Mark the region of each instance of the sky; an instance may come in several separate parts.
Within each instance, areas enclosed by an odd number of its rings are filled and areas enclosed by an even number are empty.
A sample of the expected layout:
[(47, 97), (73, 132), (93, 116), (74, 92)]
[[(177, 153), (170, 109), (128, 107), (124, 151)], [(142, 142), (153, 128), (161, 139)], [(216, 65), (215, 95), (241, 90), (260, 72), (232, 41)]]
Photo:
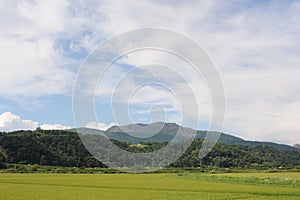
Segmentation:
[[(132, 0), (124, 1), (109, 0), (105, 1), (92, 0), (88, 1), (75, 0), (31, 1), (0, 0), (0, 50), (1, 54), (0, 65), (0, 131), (10, 131), (22, 129), (34, 130), (37, 126), (46, 129), (64, 129), (76, 126), (73, 119), (72, 100), (73, 89), (77, 74), (85, 59), (94, 48), (106, 39), (127, 31), (148, 27), (157, 27), (176, 31), (192, 39), (203, 47), (214, 63), (222, 79), (226, 97), (226, 108), (223, 131), (250, 140), (260, 140), (291, 144), (300, 143), (300, 77), (300, 1), (246, 1), (227, 0), (221, 1), (162, 1), (154, 0), (136, 1)], [(110, 99), (112, 92), (121, 91), (138, 86), (136, 78), (140, 79), (150, 74), (155, 75), (155, 80), (174, 80), (176, 93), (181, 94), (187, 99), (192, 98), (184, 91), (184, 85), (188, 84), (195, 92), (200, 113), (200, 123), (191, 128), (208, 129), (212, 106), (210, 96), (204, 80), (197, 77), (182, 60), (162, 52), (148, 50), (132, 53), (121, 58), (111, 66), (95, 93), (95, 105), (98, 121), (87, 122), (86, 127), (104, 129), (121, 122), (116, 121), (112, 112)], [(129, 106), (132, 122), (151, 123), (151, 117), (180, 124), (180, 105), (171, 93), (158, 85), (147, 85), (132, 93)], [(152, 63), (159, 63), (173, 67), (186, 79), (180, 82), (176, 74), (169, 73), (167, 68), (157, 71), (139, 67)], [(133, 70), (118, 90), (113, 90), (122, 75)], [(118, 98), (118, 102), (128, 103), (128, 99)], [(199, 116), (190, 115), (188, 120), (193, 120)], [(162, 119), (160, 113), (162, 109), (166, 109)], [(195, 105), (191, 105), (190, 110), (194, 109)]]

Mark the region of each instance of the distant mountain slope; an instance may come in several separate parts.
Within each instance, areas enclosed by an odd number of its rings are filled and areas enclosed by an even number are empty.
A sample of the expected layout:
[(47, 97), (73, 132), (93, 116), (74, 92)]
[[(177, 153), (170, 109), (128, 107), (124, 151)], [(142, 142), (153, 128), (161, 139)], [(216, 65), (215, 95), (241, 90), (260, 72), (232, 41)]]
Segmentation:
[(295, 148), (300, 149), (300, 144), (296, 144), (292, 146)]
[[(146, 124), (133, 124), (122, 126), (114, 126), (104, 131), (97, 130), (93, 129), (81, 128), (77, 129), (78, 132), (82, 134), (98, 134), (105, 135), (109, 138), (123, 142), (137, 143), (146, 142), (167, 142), (172, 140), (176, 134), (178, 129), (181, 128), (184, 130), (192, 130), (189, 128), (185, 128), (180, 126), (175, 123), (168, 123), (159, 122), (148, 125)], [(223, 133), (221, 133), (219, 138), (218, 143), (233, 145), (260, 146), (268, 146), (273, 147), (284, 150), (293, 150), (300, 151), (300, 149), (296, 148), (292, 146), (270, 142), (253, 141), (249, 141), (242, 139), (238, 137)], [(143, 136), (143, 134), (149, 134), (151, 131), (151, 129), (156, 131), (159, 127), (159, 132), (151, 137), (133, 137), (136, 135)], [(204, 139), (206, 135), (210, 133), (205, 131), (197, 131), (196, 139)], [(75, 129), (71, 129), (71, 131), (75, 131)], [(148, 129), (144, 128), (148, 126)]]
[(114, 132), (119, 132), (136, 133), (140, 133), (141, 135), (145, 133), (142, 133), (146, 131), (160, 130), (160, 132), (170, 132), (177, 131), (180, 126), (175, 123), (169, 123), (159, 122), (155, 122), (157, 123), (149, 124), (140, 124), (142, 123), (135, 124), (131, 124), (123, 126), (113, 126), (105, 131), (113, 133)]
[[(117, 140), (123, 142), (137, 143), (146, 142), (167, 142), (172, 140), (176, 134), (179, 128), (186, 129), (174, 123), (168, 123), (156, 122), (158, 123), (148, 124), (150, 125), (144, 124), (132, 124), (124, 126), (114, 126), (108, 129), (105, 133), (106, 136), (111, 139)], [(185, 138), (181, 138), (182, 141)], [(149, 137), (144, 137), (146, 136), (151, 136)]]
[(220, 143), (229, 144), (236, 144), (250, 146), (268, 146), (278, 148), (284, 150), (300, 150), (295, 148), (295, 147), (283, 144), (280, 144), (272, 142), (256, 141), (250, 141), (239, 138), (228, 134), (222, 133), (218, 141)]

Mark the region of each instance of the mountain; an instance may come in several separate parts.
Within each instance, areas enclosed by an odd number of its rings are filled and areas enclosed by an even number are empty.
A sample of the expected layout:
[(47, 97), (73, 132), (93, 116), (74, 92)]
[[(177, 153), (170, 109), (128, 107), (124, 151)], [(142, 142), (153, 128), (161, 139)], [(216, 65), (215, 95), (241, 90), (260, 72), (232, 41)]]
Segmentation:
[(296, 144), (292, 146), (295, 148), (300, 149), (300, 144)]
[[(77, 129), (77, 132), (84, 134), (97, 134), (106, 135), (106, 137), (123, 142), (129, 142), (135, 144), (143, 142), (168, 142), (172, 140), (176, 134), (179, 128), (184, 131), (189, 132), (193, 131), (197, 133), (195, 140), (196, 139), (204, 139), (207, 134), (217, 133), (215, 132), (198, 130), (198, 131), (188, 128), (182, 127), (175, 123), (156, 122), (152, 124), (140, 124), (142, 123), (135, 124), (131, 124), (123, 126), (113, 126), (105, 131), (102, 131), (93, 129), (81, 128)], [(259, 146), (268, 146), (273, 147), (284, 150), (293, 150), (299, 151), (299, 148), (283, 144), (279, 144), (271, 142), (253, 141), (249, 141), (229, 134), (216, 132), (221, 135), (220, 136), (217, 143), (221, 143), (231, 145)], [(158, 134), (152, 135), (153, 132)], [(180, 140), (180, 136), (178, 139)], [(71, 130), (74, 131), (75, 129)], [(151, 137), (144, 137), (149, 136)]]
[[(105, 131), (105, 134), (108, 138), (116, 140), (123, 142), (137, 143), (146, 142), (168, 142), (172, 140), (176, 134), (179, 129), (180, 128), (186, 132), (188, 132), (188, 129), (185, 130), (185, 128), (181, 127), (175, 123), (171, 123), (155, 122), (157, 123), (149, 124), (133, 124), (122, 126), (114, 126), (110, 128)], [(176, 139), (179, 140), (184, 140), (184, 138), (180, 138), (180, 137)]]
[(178, 130), (180, 126), (175, 123), (168, 123), (160, 122), (156, 122), (152, 124), (144, 124), (140, 123), (136, 124), (131, 124), (123, 126), (113, 126), (106, 130), (108, 132), (112, 132), (110, 133), (117, 132), (136, 133), (142, 133), (139, 135), (147, 134), (147, 130), (149, 132), (153, 132), (153, 130), (158, 130), (158, 128), (161, 132), (165, 132), (176, 131)]
[(241, 139), (241, 138), (230, 135), (229, 134), (221, 133), (218, 143), (222, 143), (232, 145), (238, 144), (239, 145), (252, 146), (250, 147), (257, 146), (266, 146), (273, 147), (284, 150), (290, 150), (297, 151), (300, 149), (295, 148), (295, 147), (283, 144), (280, 144), (272, 142), (256, 141), (252, 141)]
[[(202, 135), (199, 139), (205, 136), (205, 133), (200, 133), (192, 129), (182, 127), (174, 123), (165, 123), (157, 122), (159, 123), (148, 124), (150, 125), (144, 124), (133, 124), (122, 126), (113, 126), (105, 131), (100, 130), (81, 127), (67, 130), (65, 131), (72, 132), (76, 132), (83, 135), (90, 134), (94, 135), (94, 134), (108, 137), (109, 139), (116, 140), (122, 142), (129, 142), (133, 144), (136, 144), (144, 142), (168, 142), (172, 140), (176, 135), (179, 128), (184, 133), (189, 133), (192, 131), (198, 134), (196, 135), (198, 136)], [(178, 137), (172, 141), (179, 141), (186, 139), (183, 137)], [(157, 133), (156, 135), (152, 132)]]

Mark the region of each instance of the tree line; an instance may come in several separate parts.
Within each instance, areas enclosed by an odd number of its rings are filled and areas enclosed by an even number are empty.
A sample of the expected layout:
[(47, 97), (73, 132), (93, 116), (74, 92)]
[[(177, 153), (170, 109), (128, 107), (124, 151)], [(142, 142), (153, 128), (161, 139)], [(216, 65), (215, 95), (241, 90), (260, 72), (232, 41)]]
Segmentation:
[[(28, 164), (33, 165), (35, 164), (42, 165), (72, 167), (98, 167), (105, 168), (106, 166), (94, 158), (86, 149), (82, 143), (77, 133), (59, 130), (38, 130), (34, 131), (17, 131), (9, 133), (4, 132), (0, 132), (0, 167), (5, 167), (5, 163), (12, 164)], [(202, 139), (194, 140), (191, 145), (183, 155), (168, 167), (182, 168), (189, 167), (210, 167), (229, 168), (233, 167), (238, 168), (285, 167), (300, 166), (300, 152), (296, 151), (284, 150), (268, 146), (227, 145), (218, 142), (211, 152), (205, 157), (201, 159), (199, 157), (199, 150), (203, 141)], [(140, 153), (151, 152), (159, 149), (168, 144), (165, 142), (146, 142), (139, 145), (113, 140), (113, 143), (117, 145), (121, 148), (128, 151)]]

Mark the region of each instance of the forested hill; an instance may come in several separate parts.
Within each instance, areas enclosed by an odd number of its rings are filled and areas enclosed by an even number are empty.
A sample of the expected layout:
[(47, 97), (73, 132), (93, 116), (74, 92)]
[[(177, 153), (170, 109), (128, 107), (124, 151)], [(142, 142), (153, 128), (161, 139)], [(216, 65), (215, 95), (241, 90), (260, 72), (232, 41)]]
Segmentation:
[[(51, 131), (45, 130), (37, 130), (35, 131), (19, 131), (8, 133), (0, 133), (0, 166), (5, 167), (7, 163), (29, 164), (50, 165), (76, 167), (106, 167), (93, 158), (83, 145), (77, 133), (67, 131), (55, 130)], [(206, 167), (210, 166), (223, 167), (277, 167), (281, 166), (285, 167), (296, 166), (300, 166), (300, 152), (295, 150), (286, 150), (265, 145), (253, 146), (218, 143), (210, 153), (203, 159), (198, 159), (198, 154), (203, 140), (197, 139), (192, 144), (185, 154), (171, 165), (173, 167)], [(166, 144), (166, 142), (145, 142), (141, 145), (133, 145), (128, 142), (121, 142), (113, 140), (114, 143), (126, 150), (136, 152), (150, 152), (160, 148)]]

